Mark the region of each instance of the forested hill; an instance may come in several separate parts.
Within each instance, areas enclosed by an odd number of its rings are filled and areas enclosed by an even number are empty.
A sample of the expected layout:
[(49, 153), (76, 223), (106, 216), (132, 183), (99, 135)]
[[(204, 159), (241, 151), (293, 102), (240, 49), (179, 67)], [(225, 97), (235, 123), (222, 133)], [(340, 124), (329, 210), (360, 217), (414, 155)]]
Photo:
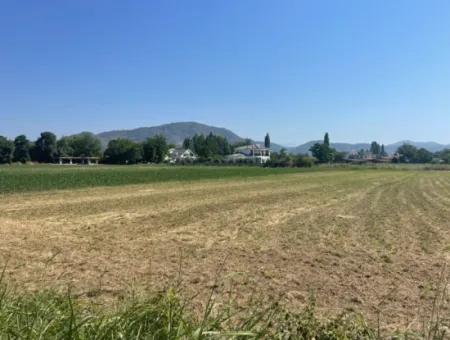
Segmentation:
[(143, 127), (130, 130), (118, 130), (99, 133), (97, 137), (101, 140), (104, 145), (110, 140), (118, 138), (126, 138), (138, 142), (144, 141), (148, 138), (160, 134), (164, 135), (169, 143), (177, 144), (177, 145), (181, 144), (186, 137), (191, 137), (197, 134), (207, 135), (212, 132), (215, 135), (224, 137), (232, 144), (240, 141), (244, 139), (227, 129), (216, 127), (194, 122), (179, 122), (150, 127)]

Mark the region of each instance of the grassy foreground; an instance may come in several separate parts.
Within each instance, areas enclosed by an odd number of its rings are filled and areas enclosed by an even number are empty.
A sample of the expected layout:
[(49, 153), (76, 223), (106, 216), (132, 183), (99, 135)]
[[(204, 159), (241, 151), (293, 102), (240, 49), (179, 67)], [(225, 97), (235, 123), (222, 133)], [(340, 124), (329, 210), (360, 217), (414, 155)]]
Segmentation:
[(174, 181), (193, 181), (205, 179), (239, 178), (256, 177), (271, 175), (295, 173), (302, 170), (296, 169), (275, 169), (256, 167), (229, 167), (185, 166), (181, 167), (167, 166), (93, 166), (89, 167), (80, 166), (37, 165), (23, 166), (0, 166), (0, 193), (24, 192), (29, 191), (41, 191), (92, 187), (107, 186), (117, 186), (133, 184), (144, 184)]
[[(238, 309), (228, 306), (215, 308), (212, 296), (205, 308), (203, 316), (199, 318), (194, 317), (186, 303), (182, 301), (174, 291), (170, 290), (166, 293), (146, 299), (131, 298), (118, 304), (113, 311), (107, 311), (82, 301), (70, 294), (62, 295), (50, 291), (31, 294), (16, 295), (9, 292), (4, 286), (0, 292), (0, 339), (161, 339), (313, 339), (317, 340), (348, 339), (382, 339), (379, 329), (370, 328), (361, 315), (349, 312), (341, 314), (333, 319), (325, 320), (316, 317), (314, 298), (310, 299), (308, 306), (301, 312), (293, 313), (285, 312), (277, 303), (266, 306), (256, 305), (247, 309)], [(411, 339), (444, 340), (449, 334), (447, 328), (437, 320), (432, 319), (430, 323), (424, 325), (423, 332), (395, 332), (388, 335), (384, 334), (382, 338), (401, 339)]]

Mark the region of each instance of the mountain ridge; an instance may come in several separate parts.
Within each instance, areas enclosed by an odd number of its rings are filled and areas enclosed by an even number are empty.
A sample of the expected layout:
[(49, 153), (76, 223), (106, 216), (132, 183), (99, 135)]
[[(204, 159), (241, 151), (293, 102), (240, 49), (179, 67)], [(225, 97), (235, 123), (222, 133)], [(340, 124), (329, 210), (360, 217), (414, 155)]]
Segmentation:
[[(206, 135), (210, 133), (224, 137), (232, 144), (245, 140), (245, 138), (238, 135), (231, 130), (226, 128), (213, 126), (196, 122), (191, 121), (187, 122), (176, 122), (149, 127), (141, 127), (133, 129), (122, 129), (107, 131), (96, 134), (104, 146), (112, 139), (121, 138), (126, 138), (137, 142), (141, 142), (158, 134), (163, 134), (170, 144), (180, 145), (186, 137), (191, 137), (196, 134), (202, 134)], [(447, 145), (434, 142), (419, 142), (408, 140), (404, 140), (394, 143), (385, 145), (386, 152), (390, 154), (395, 153), (398, 148), (404, 144), (410, 144), (420, 148), (424, 148), (432, 152), (440, 151), (450, 147), (450, 144)], [(320, 143), (322, 140), (312, 140), (294, 147), (285, 147), (276, 143), (272, 143), (272, 150), (279, 151), (283, 148), (291, 153), (298, 154), (304, 154), (308, 153), (311, 146), (316, 143)], [(338, 142), (330, 144), (338, 151), (343, 152), (356, 152), (362, 149), (370, 149), (370, 143), (353, 143)], [(263, 143), (259, 141), (253, 141), (256, 143)]]
[(195, 122), (176, 122), (150, 127), (141, 127), (133, 129), (115, 130), (102, 132), (96, 135), (103, 143), (107, 143), (109, 140), (119, 138), (127, 138), (136, 142), (142, 142), (149, 138), (162, 133), (165, 136), (169, 143), (176, 144), (181, 144), (186, 137), (191, 137), (197, 133), (206, 135), (210, 133), (224, 137), (231, 143), (235, 143), (243, 140), (243, 139), (230, 130), (220, 127), (211, 126)]

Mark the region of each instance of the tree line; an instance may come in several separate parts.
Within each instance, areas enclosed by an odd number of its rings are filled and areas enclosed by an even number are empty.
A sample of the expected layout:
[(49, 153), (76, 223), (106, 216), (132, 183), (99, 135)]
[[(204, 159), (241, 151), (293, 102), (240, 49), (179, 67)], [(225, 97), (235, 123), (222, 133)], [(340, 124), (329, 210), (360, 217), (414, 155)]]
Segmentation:
[[(0, 135), (0, 163), (23, 162), (55, 163), (61, 157), (100, 157), (102, 162), (110, 164), (134, 164), (142, 162), (160, 163), (165, 160), (170, 148), (175, 146), (168, 143), (163, 135), (154, 136), (141, 143), (122, 138), (111, 140), (104, 151), (99, 139), (91, 133), (85, 132), (79, 134), (58, 139), (53, 132), (42, 132), (35, 141), (29, 141), (25, 135), (19, 135), (12, 141)], [(291, 155), (284, 149), (278, 152), (272, 152), (270, 160), (265, 166), (278, 167), (309, 167), (317, 163), (338, 163), (353, 159), (366, 159), (371, 158), (382, 159), (388, 156), (384, 145), (374, 141), (368, 150), (363, 149), (351, 154), (340, 152), (331, 146), (329, 133), (326, 133), (322, 143), (316, 143), (309, 149), (310, 155)], [(190, 149), (197, 154), (199, 162), (222, 163), (228, 155), (232, 154), (237, 147), (254, 143), (249, 138), (231, 145), (226, 138), (211, 133), (206, 136), (197, 134), (191, 137), (185, 138), (182, 145), (185, 149)], [(434, 153), (422, 148), (417, 148), (412, 145), (405, 144), (399, 147), (395, 155), (388, 159), (393, 162), (404, 163), (443, 163), (450, 164), (450, 149)], [(264, 146), (269, 149), (271, 145), (269, 133), (264, 137)]]
[[(17, 136), (14, 140), (10, 140), (0, 135), (0, 163), (6, 163), (17, 162), (24, 163), (28, 162), (51, 163), (57, 162), (60, 157), (100, 157), (102, 162), (109, 164), (134, 164), (142, 162), (151, 163), (161, 163), (165, 160), (170, 148), (176, 145), (169, 144), (163, 135), (157, 135), (142, 142), (135, 142), (131, 140), (122, 138), (114, 139), (109, 142), (104, 151), (100, 141), (93, 133), (84, 132), (77, 135), (65, 137), (58, 139), (53, 132), (42, 132), (37, 140), (31, 141), (24, 135)], [(234, 152), (235, 148), (244, 145), (248, 145), (253, 143), (249, 138), (232, 145), (226, 138), (211, 133), (206, 136), (197, 134), (184, 140), (183, 147), (191, 150), (198, 155), (200, 162), (222, 162), (226, 156)], [(265, 140), (266, 146), (270, 147), (270, 138), (267, 133)]]
[(312, 156), (306, 155), (296, 155), (288, 154), (284, 148), (279, 153), (272, 152), (270, 161), (266, 166), (287, 167), (291, 166), (308, 167), (315, 164), (326, 163), (340, 163), (355, 160), (369, 160), (373, 161), (382, 160), (387, 162), (400, 163), (411, 163), (415, 164), (436, 163), (441, 163), (450, 164), (450, 149), (446, 149), (439, 152), (434, 153), (422, 148), (418, 148), (412, 145), (406, 144), (399, 147), (393, 156), (389, 157), (385, 149), (385, 145), (374, 141), (371, 144), (369, 150), (362, 149), (355, 153), (350, 154), (345, 152), (340, 152), (331, 146), (329, 134), (326, 132), (322, 143), (316, 143), (310, 147), (309, 151)]
[(142, 143), (137, 143), (127, 139), (114, 139), (109, 142), (107, 147), (103, 152), (100, 140), (91, 133), (85, 132), (73, 136), (63, 137), (58, 140), (54, 133), (50, 132), (42, 132), (36, 141), (30, 141), (23, 135), (18, 136), (13, 140), (8, 140), (6, 137), (0, 136), (0, 163), (6, 163), (17, 162), (24, 163), (28, 162), (51, 163), (57, 162), (60, 157), (97, 157), (101, 158), (103, 162), (114, 164), (132, 164), (144, 161), (158, 163), (162, 162), (168, 151), (169, 147), (164, 136), (156, 136), (148, 139)]
[(8, 140), (6, 137), (0, 136), (0, 163), (5, 163), (18, 162), (25, 163), (29, 161), (43, 163), (53, 163), (60, 157), (66, 156), (79, 157), (85, 156), (90, 157), (101, 156), (101, 142), (91, 133), (85, 132), (69, 137), (63, 137), (58, 140), (55, 134), (51, 132), (42, 132), (36, 141), (29, 141), (25, 135), (19, 135), (13, 140)]
[(445, 163), (450, 164), (450, 148), (436, 153), (431, 152), (424, 148), (418, 148), (409, 144), (404, 144), (400, 146), (392, 157), (388, 157), (389, 155), (385, 150), (385, 146), (375, 141), (371, 142), (370, 149), (362, 149), (355, 153), (351, 154), (336, 151), (335, 149), (330, 146), (329, 134), (326, 132), (323, 143), (315, 143), (309, 150), (319, 163), (340, 162), (344, 160), (361, 159), (380, 160), (384, 159), (396, 163), (414, 163), (418, 164), (423, 163)]

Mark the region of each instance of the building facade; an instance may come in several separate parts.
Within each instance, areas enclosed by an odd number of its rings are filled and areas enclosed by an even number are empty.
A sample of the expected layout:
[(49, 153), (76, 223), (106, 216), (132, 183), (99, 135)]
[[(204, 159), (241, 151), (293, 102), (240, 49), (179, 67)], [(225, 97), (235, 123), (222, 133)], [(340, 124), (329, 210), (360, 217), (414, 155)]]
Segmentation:
[(168, 154), (164, 160), (172, 164), (182, 162), (192, 162), (196, 161), (198, 157), (197, 156), (192, 150), (178, 147), (176, 148), (170, 148)]
[(252, 162), (258, 164), (264, 164), (270, 160), (271, 150), (262, 146), (258, 144), (252, 144), (235, 148), (234, 154), (227, 156), (227, 160), (231, 162), (238, 162), (245, 161)]

